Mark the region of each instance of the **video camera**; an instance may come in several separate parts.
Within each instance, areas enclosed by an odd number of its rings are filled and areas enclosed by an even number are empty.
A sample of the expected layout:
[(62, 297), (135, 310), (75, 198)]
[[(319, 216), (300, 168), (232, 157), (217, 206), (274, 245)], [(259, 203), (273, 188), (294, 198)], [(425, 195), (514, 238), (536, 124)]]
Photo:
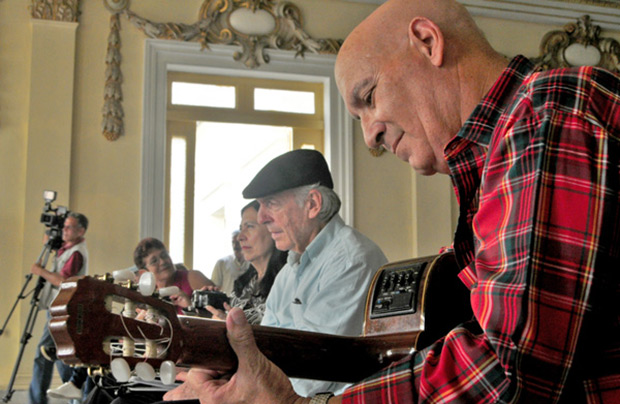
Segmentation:
[(57, 195), (56, 191), (45, 190), (43, 193), (43, 197), (45, 202), (41, 216), (40, 221), (42, 223), (47, 227), (46, 234), (48, 237), (47, 245), (53, 250), (58, 250), (62, 245), (62, 228), (63, 230), (65, 220), (70, 212), (67, 207), (61, 206), (54, 208), (52, 206), (52, 202), (55, 201)]
[(203, 309), (210, 305), (217, 309), (221, 310), (225, 310), (224, 303), (229, 303), (229, 299), (225, 293), (217, 291), (199, 290), (194, 290), (191, 298), (192, 302), (192, 306), (199, 309)]
[(185, 314), (202, 316), (200, 317), (212, 318), (212, 314), (205, 308), (210, 305), (219, 310), (225, 310), (224, 303), (229, 303), (229, 298), (225, 293), (218, 291), (198, 290), (194, 290), (191, 297), (191, 304), (188, 308), (183, 310)]

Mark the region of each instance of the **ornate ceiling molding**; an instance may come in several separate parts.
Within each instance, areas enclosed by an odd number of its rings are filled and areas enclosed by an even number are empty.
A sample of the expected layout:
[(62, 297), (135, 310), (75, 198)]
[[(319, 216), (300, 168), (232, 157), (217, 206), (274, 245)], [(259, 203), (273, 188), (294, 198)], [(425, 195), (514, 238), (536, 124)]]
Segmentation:
[(31, 0), (31, 3), (29, 7), (30, 13), (32, 18), (65, 22), (78, 22), (79, 12), (79, 0)]
[[(607, 30), (620, 31), (620, 0), (459, 0), (473, 15), (478, 16), (548, 24), (563, 24), (570, 19), (576, 19), (585, 14), (589, 15), (593, 20), (600, 22), (600, 26)], [(387, 0), (345, 0), (352, 2), (360, 3), (381, 4)]]
[(479, 16), (544, 24), (563, 25), (569, 20), (575, 20), (587, 14), (603, 29), (611, 31), (620, 31), (620, 1), (588, 0), (564, 0), (560, 1), (546, 0), (458, 0), (469, 10), (472, 15)]
[(599, 66), (616, 72), (620, 71), (620, 44), (614, 38), (604, 38), (600, 37), (601, 27), (592, 23), (590, 16), (584, 15), (575, 22), (566, 24), (562, 30), (554, 30), (547, 33), (543, 38), (540, 45), (540, 56), (531, 60), (540, 65), (545, 69), (587, 65), (592, 66)]
[(112, 13), (106, 60), (106, 80), (104, 96), (102, 131), (107, 140), (115, 140), (122, 135), (124, 130), (121, 85), (122, 81), (120, 45), (120, 15), (125, 15), (132, 24), (150, 38), (198, 42), (207, 50), (210, 44), (238, 45), (242, 49), (234, 54), (233, 58), (249, 68), (257, 68), (270, 61), (266, 49), (291, 50), (303, 57), (306, 52), (321, 54), (336, 54), (343, 41), (338, 39), (313, 39), (304, 29), (300, 10), (297, 6), (287, 1), (261, 0), (205, 0), (200, 8), (197, 21), (192, 24), (169, 22), (154, 22), (138, 15), (130, 10), (130, 0), (104, 0), (105, 7)]
[(343, 40), (331, 39), (314, 39), (304, 31), (300, 9), (292, 3), (284, 1), (276, 3), (272, 0), (205, 0), (199, 11), (198, 21), (191, 25), (178, 23), (157, 23), (141, 17), (127, 9), (124, 12), (129, 20), (148, 37), (160, 39), (169, 39), (200, 42), (205, 49), (211, 44), (239, 45), (243, 49), (233, 57), (249, 68), (255, 68), (270, 61), (265, 49), (294, 50), (298, 56), (303, 56), (306, 52), (336, 54)]

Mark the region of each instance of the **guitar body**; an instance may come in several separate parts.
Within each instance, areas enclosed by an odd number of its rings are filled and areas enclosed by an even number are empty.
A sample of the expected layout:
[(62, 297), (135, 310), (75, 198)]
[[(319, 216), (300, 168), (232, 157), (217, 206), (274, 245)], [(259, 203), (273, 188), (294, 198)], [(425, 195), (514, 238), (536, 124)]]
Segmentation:
[[(262, 326), (252, 326), (259, 349), (289, 376), (347, 382), (358, 381), (393, 362), (433, 342), (458, 324), (471, 319), (469, 293), (456, 276), (458, 271), (451, 253), (434, 256), (386, 264), (376, 274), (367, 297), (364, 334), (358, 338)], [(50, 308), (50, 331), (56, 343), (58, 357), (68, 364), (91, 366), (108, 366), (114, 358), (124, 358), (132, 369), (138, 362), (147, 362), (157, 369), (165, 359), (183, 366), (199, 366), (222, 371), (233, 371), (237, 365), (236, 356), (228, 344), (224, 322), (199, 317), (177, 316), (175, 306), (155, 297), (141, 295), (134, 290), (111, 282), (90, 277), (74, 277), (62, 283), (60, 292)], [(132, 318), (136, 307), (151, 310), (155, 319), (149, 322)]]

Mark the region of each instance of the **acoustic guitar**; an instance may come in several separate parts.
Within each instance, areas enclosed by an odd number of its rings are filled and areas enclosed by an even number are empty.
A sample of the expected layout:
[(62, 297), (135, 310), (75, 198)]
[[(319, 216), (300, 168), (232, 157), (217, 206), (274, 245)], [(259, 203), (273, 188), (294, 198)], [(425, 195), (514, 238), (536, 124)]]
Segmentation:
[[(263, 326), (252, 326), (258, 348), (290, 377), (295, 377), (347, 382), (359, 381), (391, 363), (428, 345), (445, 334), (456, 325), (472, 318), (468, 291), (457, 278), (458, 271), (452, 253), (386, 264), (376, 273), (367, 296), (364, 331), (362, 336), (348, 337)], [(181, 366), (199, 366), (222, 371), (233, 371), (237, 365), (237, 359), (227, 340), (225, 322), (192, 316), (177, 315), (175, 306), (159, 298), (140, 294), (130, 281), (125, 286), (115, 283), (109, 275), (98, 278), (85, 276), (70, 278), (61, 284), (60, 292), (50, 308), (51, 319), (49, 327), (56, 344), (58, 357), (67, 364), (92, 367), (107, 366), (116, 358), (123, 358), (132, 369), (143, 361), (158, 369), (164, 361), (171, 361)], [(134, 319), (136, 308), (148, 309), (149, 320)]]

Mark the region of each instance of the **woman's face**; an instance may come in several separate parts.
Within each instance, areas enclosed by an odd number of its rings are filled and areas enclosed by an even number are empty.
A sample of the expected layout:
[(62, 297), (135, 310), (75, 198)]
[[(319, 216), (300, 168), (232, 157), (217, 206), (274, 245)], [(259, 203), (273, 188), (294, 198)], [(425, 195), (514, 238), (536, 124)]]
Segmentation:
[(249, 206), (242, 214), (242, 219), (238, 239), (240, 243), (244, 257), (247, 261), (251, 262), (259, 258), (263, 257), (268, 259), (270, 257), (274, 244), (270, 234), (265, 225), (258, 223), (257, 216), (258, 212), (253, 208)]
[(150, 272), (154, 274), (156, 282), (158, 286), (165, 285), (172, 281), (175, 270), (174, 266), (168, 252), (164, 249), (152, 249), (143, 260), (146, 269)]

